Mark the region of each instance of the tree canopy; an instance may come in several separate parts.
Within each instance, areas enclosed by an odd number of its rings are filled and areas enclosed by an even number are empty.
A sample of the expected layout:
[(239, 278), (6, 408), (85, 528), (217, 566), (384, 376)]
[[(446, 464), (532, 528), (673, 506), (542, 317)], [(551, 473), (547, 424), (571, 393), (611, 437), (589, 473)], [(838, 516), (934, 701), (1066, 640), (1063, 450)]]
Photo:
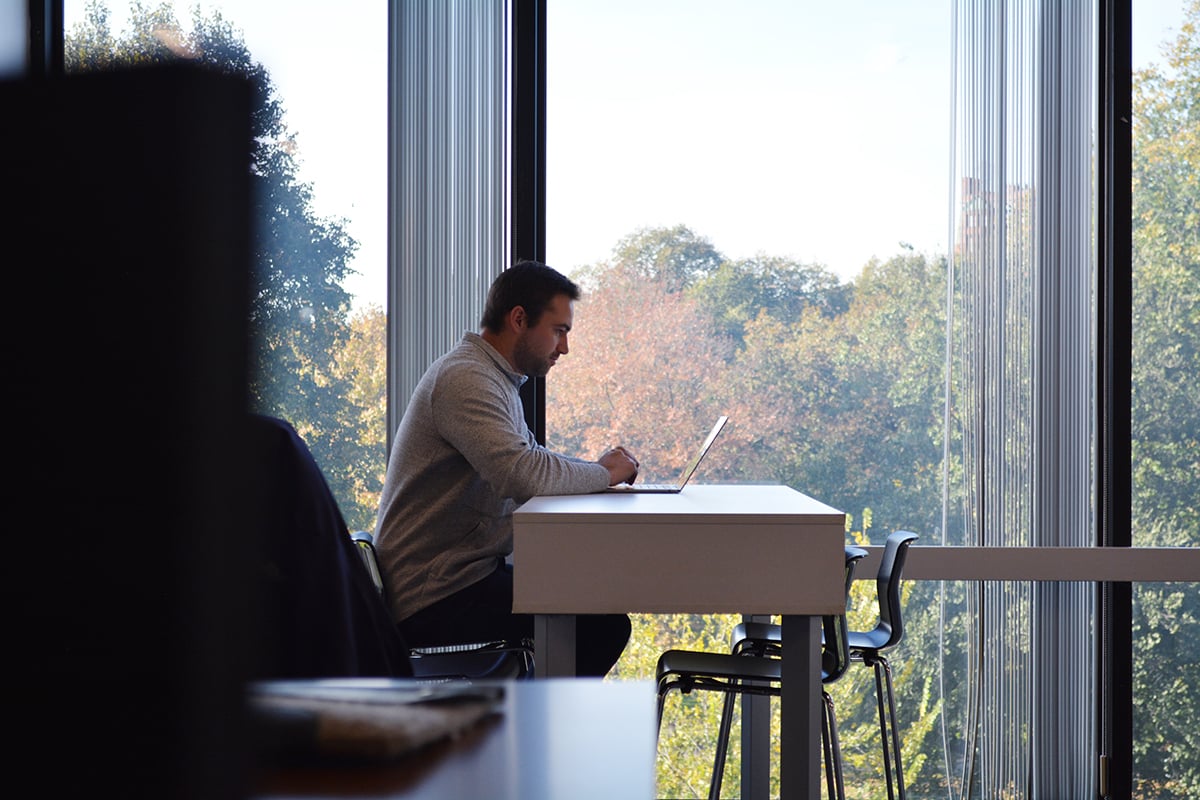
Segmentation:
[(325, 473), (351, 527), (373, 527), (376, 500), (363, 491), (382, 479), (370, 477), (385, 461), (381, 434), (370, 434), (363, 426), (377, 423), (376, 407), (355, 402), (362, 395), (356, 388), (369, 364), (337, 363), (353, 344), (350, 323), (350, 296), (343, 285), (358, 243), (348, 234), (345, 220), (317, 216), (313, 206), (313, 187), (299, 177), (300, 136), (286, 127), (284, 101), (278, 96), (268, 71), (248, 50), (239, 31), (217, 11), (206, 17), (195, 9), (189, 27), (182, 26), (168, 3), (153, 8), (135, 0), (131, 3), (128, 29), (115, 34), (106, 4), (92, 0), (87, 5), (84, 22), (67, 32), (63, 50), (67, 72), (142, 68), (183, 60), (247, 79), (253, 89), (251, 162), (253, 239), (250, 309), (250, 395), (255, 411), (289, 420), (302, 435)]
[[(1196, 502), (1200, 471), (1200, 261), (1200, 1), (1191, 0), (1178, 34), (1164, 49), (1166, 63), (1135, 74), (1132, 128), (1132, 208), (1133, 274), (1132, 411), (1131, 415), (1133, 544), (1143, 546), (1200, 546), (1200, 505)], [(1193, 585), (1147, 584), (1137, 587), (1133, 636), (1135, 698), (1155, 697), (1154, 702), (1136, 707), (1134, 743), (1138, 791), (1148, 797), (1179, 798), (1200, 796), (1200, 733), (1194, 723), (1200, 716), (1200, 685), (1180, 675), (1180, 665), (1200, 663), (1200, 598)]]

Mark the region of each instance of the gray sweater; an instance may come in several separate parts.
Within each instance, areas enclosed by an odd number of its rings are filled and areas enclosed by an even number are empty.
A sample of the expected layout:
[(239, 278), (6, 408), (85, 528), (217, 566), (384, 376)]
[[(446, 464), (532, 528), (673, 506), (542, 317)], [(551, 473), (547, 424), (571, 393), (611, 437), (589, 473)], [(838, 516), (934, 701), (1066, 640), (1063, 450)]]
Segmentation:
[(394, 618), (401, 621), (419, 610), (486, 577), (512, 550), (512, 513), (522, 503), (535, 495), (578, 494), (601, 491), (609, 485), (609, 472), (600, 464), (558, 454), (538, 444), (525, 422), (519, 391), (527, 377), (514, 371), (505, 359), (478, 334), (467, 332), (457, 346), (432, 364), (418, 383), (398, 429), (390, 456), (374, 535)]

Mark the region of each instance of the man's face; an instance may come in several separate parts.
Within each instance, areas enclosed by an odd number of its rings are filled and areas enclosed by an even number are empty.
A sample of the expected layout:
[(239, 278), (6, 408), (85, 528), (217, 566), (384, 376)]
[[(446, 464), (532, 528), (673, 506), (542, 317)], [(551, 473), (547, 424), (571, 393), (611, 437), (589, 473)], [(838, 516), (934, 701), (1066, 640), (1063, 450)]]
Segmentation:
[(568, 352), (568, 333), (572, 327), (573, 315), (573, 303), (567, 295), (563, 294), (555, 297), (536, 325), (523, 327), (514, 346), (513, 361), (518, 371), (530, 377), (545, 376), (560, 356)]

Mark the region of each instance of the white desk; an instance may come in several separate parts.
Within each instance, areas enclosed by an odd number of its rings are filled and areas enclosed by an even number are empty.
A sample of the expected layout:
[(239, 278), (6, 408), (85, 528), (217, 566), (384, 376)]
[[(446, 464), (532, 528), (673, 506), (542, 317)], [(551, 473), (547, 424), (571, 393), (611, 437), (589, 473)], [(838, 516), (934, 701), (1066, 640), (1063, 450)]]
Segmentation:
[(574, 615), (592, 613), (737, 613), (751, 615), (783, 614), (784, 682), (780, 764), (782, 798), (818, 798), (820, 785), (820, 616), (844, 611), (844, 514), (789, 488), (775, 485), (690, 485), (675, 495), (612, 493), (532, 498), (514, 514), (514, 612), (538, 614), (535, 628), (538, 676), (574, 675)]

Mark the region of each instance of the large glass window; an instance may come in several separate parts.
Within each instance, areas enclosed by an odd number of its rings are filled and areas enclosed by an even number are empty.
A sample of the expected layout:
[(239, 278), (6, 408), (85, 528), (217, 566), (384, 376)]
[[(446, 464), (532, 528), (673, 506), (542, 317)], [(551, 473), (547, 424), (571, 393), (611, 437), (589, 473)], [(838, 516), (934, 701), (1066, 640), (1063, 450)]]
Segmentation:
[[(919, 531), (930, 544), (986, 508), (989, 544), (1088, 544), (1094, 541), (1091, 388), (1094, 384), (1094, 171), (1098, 5), (960, 6), (944, 3), (795, 4), (626, 3), (549, 0), (547, 19), (547, 260), (585, 285), (569, 355), (546, 380), (549, 444), (587, 457), (619, 440), (639, 454), (645, 480), (670, 480), (717, 412), (733, 419), (696, 481), (779, 481), (847, 511), (850, 538), (875, 542), (899, 526)], [(941, 603), (933, 586), (912, 586), (913, 618), (898, 669), (910, 796), (940, 796), (1089, 786), (1095, 754), (1091, 586), (998, 584), (961, 606)], [(1197, 374), (1197, 258), (1188, 198), (1197, 172), (1194, 134), (1185, 112), (1197, 95), (1195, 2), (1134, 3), (1135, 70), (1156, 61), (1160, 71), (1134, 75), (1134, 545), (1196, 545), (1197, 397), (1186, 376)], [(1183, 729), (1196, 717), (1196, 700), (1178, 676), (1194, 658), (1195, 585), (1139, 585), (1134, 624), (1138, 796), (1195, 793), (1196, 751)], [(692, 697), (664, 731), (658, 790), (663, 797), (702, 794), (711, 764), (715, 712)], [(664, 646), (724, 649), (729, 619), (639, 617), (620, 674), (647, 678)], [(846, 698), (870, 697), (870, 690), (846, 680), (833, 688), (851, 744), (847, 780), (872, 796), (883, 786), (867, 752), (871, 707)], [(946, 382), (947, 275), (955, 277), (956, 336), (970, 309), (978, 346), (957, 342), (978, 396), (954, 396), (963, 373)], [(1071, 701), (1052, 709), (1004, 681), (1053, 680), (1045, 653), (1069, 650)], [(978, 654), (934, 665), (920, 655), (957, 647), (977, 613), (993, 652), (1006, 648), (1020, 660), (984, 665)], [(942, 417), (949, 385), (953, 414), (972, 414), (980, 449), (964, 464), (962, 432)], [(1063, 778), (1044, 767), (1045, 750), (1067, 741), (1080, 775)], [(974, 699), (963, 695), (981, 669), (996, 683)], [(963, 306), (964, 279), (996, 282), (978, 287), (973, 310)], [(948, 470), (950, 524), (942, 519), (942, 467)], [(950, 123), (955, 101), (972, 121)], [(737, 787), (734, 751), (724, 786)], [(980, 490), (974, 512), (961, 492)], [(1157, 703), (1153, 685), (1174, 687)], [(1016, 716), (992, 702), (1008, 696)]]
[[(786, 484), (848, 513), (851, 538), (880, 544), (891, 530), (910, 529), (934, 544), (940, 523), (945, 271), (949, 224), (951, 15), (945, 2), (842, 4), (833, 3), (609, 2), (550, 0), (547, 11), (547, 261), (583, 283), (570, 352), (547, 378), (546, 416), (549, 445), (592, 458), (611, 442), (624, 442), (640, 457), (644, 481), (672, 481), (718, 413), (732, 418), (694, 480), (703, 483), (767, 481)], [(703, 796), (712, 762), (719, 701), (690, 696), (664, 716), (657, 794), (664, 797)], [(941, 760), (919, 755), (940, 748), (931, 669), (901, 657), (897, 665), (910, 797), (944, 794)], [(667, 647), (727, 649), (732, 617), (636, 616), (634, 640), (617, 668), (621, 677), (653, 677), (656, 657)], [(878, 795), (886, 791), (871, 749), (877, 723), (866, 677), (851, 674), (833, 686), (847, 759), (847, 784)], [(936, 614), (928, 614), (907, 630), (912, 652), (936, 652)], [(738, 792), (740, 765), (735, 741), (724, 779), (725, 793)], [(866, 618), (871, 581), (862, 583), (858, 614)]]
[[(571, 353), (548, 378), (547, 425), (554, 446), (589, 454), (616, 438), (636, 448), (646, 480), (671, 480), (719, 412), (732, 418), (698, 480), (778, 480), (834, 504), (879, 531), (908, 526), (931, 530), (938, 517), (942, 279), (948, 233), (949, 17), (944, 3), (877, 4), (870, 14), (826, 4), (754, 3), (732, 11), (725, 3), (624, 3), (555, 0), (548, 5), (547, 261), (581, 280), (588, 293), (578, 309)], [(763, 430), (786, 432), (763, 439)]]
[(325, 474), (352, 529), (372, 529), (386, 460), (386, 334), (385, 330), (387, 165), (387, 4), (381, 0), (347, 0), (338, 3), (265, 0), (144, 3), (65, 0), (64, 9), (66, 71), (113, 68), (168, 59), (193, 59), (250, 77), (256, 86), (253, 157), (255, 230), (252, 369), (252, 397), (257, 411), (289, 420), (304, 437)]

